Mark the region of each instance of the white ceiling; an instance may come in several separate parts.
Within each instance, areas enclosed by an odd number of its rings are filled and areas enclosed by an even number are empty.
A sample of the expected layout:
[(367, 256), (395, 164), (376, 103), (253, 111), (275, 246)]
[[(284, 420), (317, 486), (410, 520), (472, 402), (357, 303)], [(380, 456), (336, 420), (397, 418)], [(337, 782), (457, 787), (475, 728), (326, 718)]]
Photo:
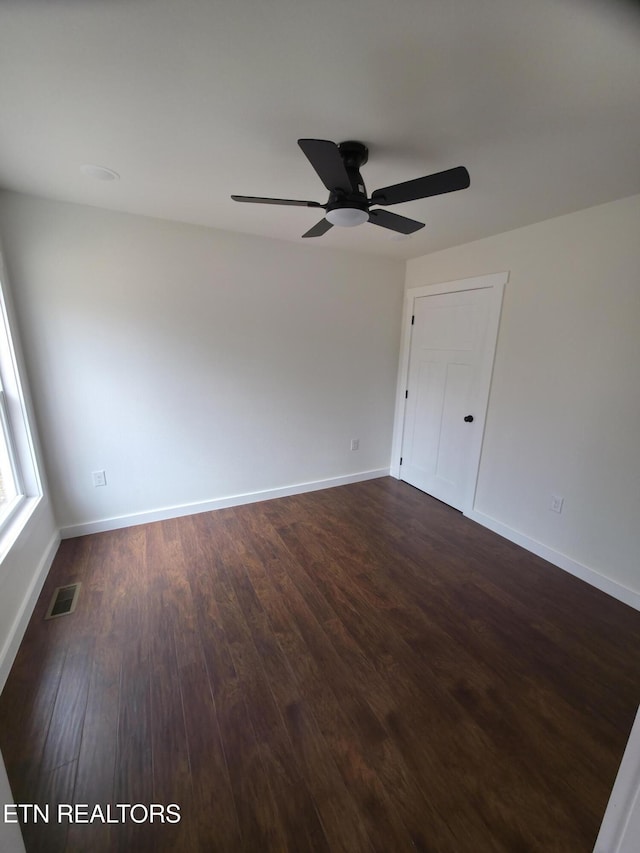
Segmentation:
[[(370, 146), (369, 162), (362, 171), (369, 190), (461, 165), (468, 167), (472, 186), (464, 191), (393, 207), (395, 212), (426, 222), (427, 227), (408, 239), (367, 224), (354, 229), (336, 228), (309, 243), (408, 258), (640, 192), (640, 22), (633, 3), (611, 0), (279, 0), (2, 0), (0, 7), (0, 187), (108, 208), (295, 241), (319, 219), (319, 210), (239, 204), (229, 199), (231, 193), (326, 201), (328, 194), (295, 142), (300, 137), (361, 140)], [(107, 165), (122, 175), (118, 182), (97, 182), (80, 173), (81, 164)]]

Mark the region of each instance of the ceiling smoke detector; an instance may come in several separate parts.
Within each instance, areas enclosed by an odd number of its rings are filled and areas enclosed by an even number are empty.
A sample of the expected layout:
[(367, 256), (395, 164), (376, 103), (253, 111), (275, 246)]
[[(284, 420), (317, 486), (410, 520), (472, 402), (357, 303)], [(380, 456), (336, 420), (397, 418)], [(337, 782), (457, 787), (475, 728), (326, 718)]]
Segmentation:
[(82, 174), (93, 179), (103, 181), (112, 181), (117, 180), (121, 177), (118, 173), (111, 169), (103, 166), (91, 164), (86, 164), (79, 167)]

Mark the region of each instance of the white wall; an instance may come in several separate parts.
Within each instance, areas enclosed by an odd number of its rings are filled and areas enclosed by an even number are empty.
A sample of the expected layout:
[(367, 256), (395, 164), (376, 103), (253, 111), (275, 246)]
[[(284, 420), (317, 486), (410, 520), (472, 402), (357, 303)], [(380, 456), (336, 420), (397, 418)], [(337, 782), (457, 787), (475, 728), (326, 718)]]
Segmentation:
[[(505, 294), (476, 500), (477, 512), (522, 535), (629, 590), (639, 602), (640, 582), (640, 331), (640, 196), (635, 196), (408, 261), (406, 286), (413, 287), (504, 270), (511, 272)], [(565, 497), (564, 511), (559, 515), (548, 510), (551, 494)]]
[(2, 756), (0, 753), (0, 850), (3, 853), (25, 853), (25, 849), (21, 833), (19, 824), (11, 822), (5, 824), (4, 817), (4, 805), (14, 803), (7, 776)]
[[(0, 223), (42, 441), (51, 494), (58, 523), (78, 533), (76, 525), (236, 495), (386, 469), (389, 465), (404, 269), (401, 262), (240, 235), (6, 193), (0, 199)], [(107, 488), (94, 488), (90, 472), (106, 469)], [(350, 452), (350, 438), (360, 438), (360, 451)]]
[(45, 497), (40, 502), (0, 565), (0, 692), (4, 686), (34, 607), (59, 544), (59, 535), (49, 503)]
[(607, 807), (594, 849), (594, 853), (637, 853), (640, 836), (640, 709), (637, 713)]

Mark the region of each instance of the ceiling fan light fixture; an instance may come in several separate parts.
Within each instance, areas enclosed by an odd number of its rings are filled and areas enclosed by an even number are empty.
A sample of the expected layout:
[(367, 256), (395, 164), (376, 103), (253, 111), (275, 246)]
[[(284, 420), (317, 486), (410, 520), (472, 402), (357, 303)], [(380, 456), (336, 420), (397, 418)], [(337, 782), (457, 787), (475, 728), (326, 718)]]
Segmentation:
[(351, 227), (363, 224), (369, 219), (369, 215), (367, 211), (354, 207), (340, 207), (327, 211), (326, 218), (332, 225), (344, 227)]

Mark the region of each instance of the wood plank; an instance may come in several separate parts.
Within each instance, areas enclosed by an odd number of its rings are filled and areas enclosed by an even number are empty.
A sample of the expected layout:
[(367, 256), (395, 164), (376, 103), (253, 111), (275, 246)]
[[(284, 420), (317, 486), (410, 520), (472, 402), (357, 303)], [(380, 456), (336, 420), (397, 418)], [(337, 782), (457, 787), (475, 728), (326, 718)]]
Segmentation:
[(240, 830), (213, 691), (209, 678), (201, 634), (198, 629), (197, 615), (198, 611), (194, 596), (203, 591), (203, 582), (208, 581), (208, 564), (197, 544), (198, 540), (189, 518), (183, 526), (189, 529), (188, 540), (194, 547), (184, 548), (180, 561), (182, 576), (176, 601), (177, 613), (175, 628), (176, 653), (187, 740), (192, 789), (189, 820), (194, 826), (200, 848), (215, 851), (241, 849)]
[(219, 531), (216, 538), (218, 556), (214, 594), (224, 626), (230, 656), (238, 678), (238, 685), (244, 696), (246, 708), (252, 724), (263, 765), (272, 789), (277, 788), (278, 795), (274, 800), (277, 810), (276, 823), (280, 836), (278, 843), (286, 850), (329, 850), (314, 804), (291, 756), (282, 719), (277, 710), (262, 664), (236, 596), (235, 586), (238, 582), (239, 569), (234, 541), (227, 535), (226, 528)]
[(194, 516), (192, 528), (197, 531), (198, 546), (205, 570), (200, 572), (194, 580), (194, 598), (197, 609), (199, 628), (209, 680), (212, 690), (238, 820), (242, 851), (278, 849), (286, 849), (286, 833), (281, 825), (275, 796), (262, 758), (262, 754), (246, 704), (244, 691), (230, 652), (222, 615), (215, 592), (218, 582), (220, 569), (215, 536), (210, 535), (207, 516)]
[(70, 825), (66, 818), (58, 819), (58, 805), (68, 806), (74, 802), (74, 791), (76, 771), (76, 762), (72, 761), (40, 774), (32, 790), (32, 794), (26, 802), (38, 804), (48, 815), (48, 822), (44, 823), (36, 819), (31, 810), (32, 817), (26, 823), (22, 823), (23, 840), (28, 853), (62, 853), (67, 850), (67, 837)]
[(47, 772), (77, 759), (79, 754), (87, 699), (92, 660), (93, 642), (89, 641), (86, 645), (78, 648), (74, 647), (69, 650), (64, 662), (55, 703), (52, 712), (46, 741), (44, 747), (40, 772)]

